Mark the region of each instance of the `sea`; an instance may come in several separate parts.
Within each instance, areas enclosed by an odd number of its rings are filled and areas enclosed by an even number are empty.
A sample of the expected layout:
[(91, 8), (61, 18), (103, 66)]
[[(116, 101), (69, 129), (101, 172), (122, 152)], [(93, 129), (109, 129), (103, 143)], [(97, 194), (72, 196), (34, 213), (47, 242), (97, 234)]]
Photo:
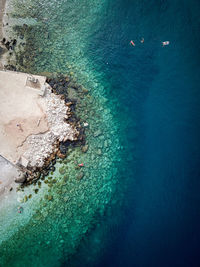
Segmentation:
[[(86, 141), (89, 147), (87, 153), (83, 153), (79, 146), (70, 148), (69, 155), (66, 160), (57, 162), (55, 173), (50, 175), (58, 182), (48, 188), (38, 187), (39, 193), (23, 204), (24, 214), (18, 214), (14, 208), (10, 213), (7, 220), (1, 220), (0, 266), (83, 267), (174, 267), (178, 266), (195, 267), (200, 266), (199, 250), (200, 236), (200, 108), (200, 1), (196, 0), (42, 0), (10, 0), (10, 19), (13, 23), (13, 30), (18, 38), (27, 42), (17, 55), (17, 70), (40, 74), (67, 75), (85, 89), (86, 94), (79, 93), (76, 109), (76, 113), (82, 124), (87, 122)], [(79, 161), (85, 164), (82, 180), (75, 178), (81, 176), (74, 163)], [(162, 41), (169, 41), (169, 45), (163, 46)], [(135, 46), (130, 43), (131, 39)]]

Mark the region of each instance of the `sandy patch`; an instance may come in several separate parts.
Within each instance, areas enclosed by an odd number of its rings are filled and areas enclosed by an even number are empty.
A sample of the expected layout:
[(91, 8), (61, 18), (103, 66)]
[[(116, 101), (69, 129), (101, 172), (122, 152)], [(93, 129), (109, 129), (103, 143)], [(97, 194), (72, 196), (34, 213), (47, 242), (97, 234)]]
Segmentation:
[[(20, 149), (20, 154), (18, 148), (23, 146), (23, 144), (26, 140), (31, 134), (38, 134), (47, 132), (49, 129), (44, 109), (45, 109), (45, 105), (43, 97), (39, 95), (40, 90), (30, 87), (30, 83), (27, 87), (27, 79), (29, 76), (28, 74), (5, 71), (0, 71), (0, 155), (1, 155), (15, 165), (17, 163), (20, 157), (25, 151), (26, 148)], [(37, 78), (41, 87), (45, 82), (45, 77), (39, 76)]]

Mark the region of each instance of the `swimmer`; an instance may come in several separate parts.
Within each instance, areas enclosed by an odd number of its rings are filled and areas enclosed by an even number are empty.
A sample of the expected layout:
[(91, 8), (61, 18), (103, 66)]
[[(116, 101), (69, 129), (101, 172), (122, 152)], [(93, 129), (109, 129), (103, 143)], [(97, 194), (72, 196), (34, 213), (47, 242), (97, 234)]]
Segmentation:
[(144, 39), (143, 36), (140, 42), (143, 43), (144, 43)]
[(130, 44), (133, 46), (135, 46), (135, 44), (131, 39)]
[(77, 165), (80, 167), (84, 167), (84, 163), (81, 163)]
[(169, 41), (165, 41), (163, 42), (162, 43), (163, 47), (167, 45), (169, 45), (170, 42)]

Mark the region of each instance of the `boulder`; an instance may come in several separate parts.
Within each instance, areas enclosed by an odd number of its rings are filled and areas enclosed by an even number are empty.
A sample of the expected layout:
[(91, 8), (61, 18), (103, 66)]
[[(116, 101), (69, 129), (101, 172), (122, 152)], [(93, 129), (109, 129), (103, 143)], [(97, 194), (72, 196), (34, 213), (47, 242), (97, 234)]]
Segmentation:
[(58, 150), (57, 155), (59, 158), (64, 159), (66, 156), (67, 155), (63, 154), (59, 151)]
[(84, 177), (84, 173), (83, 172), (79, 172), (77, 175), (77, 179), (80, 180)]
[(89, 147), (90, 146), (87, 145), (83, 146), (81, 150), (82, 150), (82, 152), (86, 153)]
[(101, 130), (98, 130), (94, 132), (94, 137), (97, 137), (101, 135), (102, 134)]
[(24, 183), (25, 182), (27, 177), (26, 174), (22, 174), (24, 175), (21, 175), (17, 178), (15, 180), (16, 183)]
[(64, 172), (66, 172), (64, 167), (60, 167), (62, 168), (59, 168), (59, 173), (62, 175), (66, 173)]
[(67, 90), (68, 94), (68, 98), (72, 100), (77, 100), (78, 98), (78, 96), (77, 92), (75, 88), (69, 87)]
[(102, 155), (102, 150), (100, 149), (98, 149), (97, 152), (98, 155)]
[(52, 201), (53, 200), (53, 196), (52, 195), (48, 195), (48, 201)]

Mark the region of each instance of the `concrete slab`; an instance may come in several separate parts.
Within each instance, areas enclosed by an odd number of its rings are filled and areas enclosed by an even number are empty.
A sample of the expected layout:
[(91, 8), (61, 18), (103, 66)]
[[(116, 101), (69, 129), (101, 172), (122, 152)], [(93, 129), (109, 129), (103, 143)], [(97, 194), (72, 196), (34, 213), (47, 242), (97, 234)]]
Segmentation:
[(26, 147), (23, 148), (23, 144), (30, 135), (44, 133), (49, 130), (48, 122), (44, 111), (45, 109), (45, 104), (42, 95), (43, 86), (45, 85), (46, 77), (26, 74), (27, 73), (21, 73), (6, 71), (0, 71), (0, 155), (2, 156), (13, 164), (16, 164), (25, 151)]

